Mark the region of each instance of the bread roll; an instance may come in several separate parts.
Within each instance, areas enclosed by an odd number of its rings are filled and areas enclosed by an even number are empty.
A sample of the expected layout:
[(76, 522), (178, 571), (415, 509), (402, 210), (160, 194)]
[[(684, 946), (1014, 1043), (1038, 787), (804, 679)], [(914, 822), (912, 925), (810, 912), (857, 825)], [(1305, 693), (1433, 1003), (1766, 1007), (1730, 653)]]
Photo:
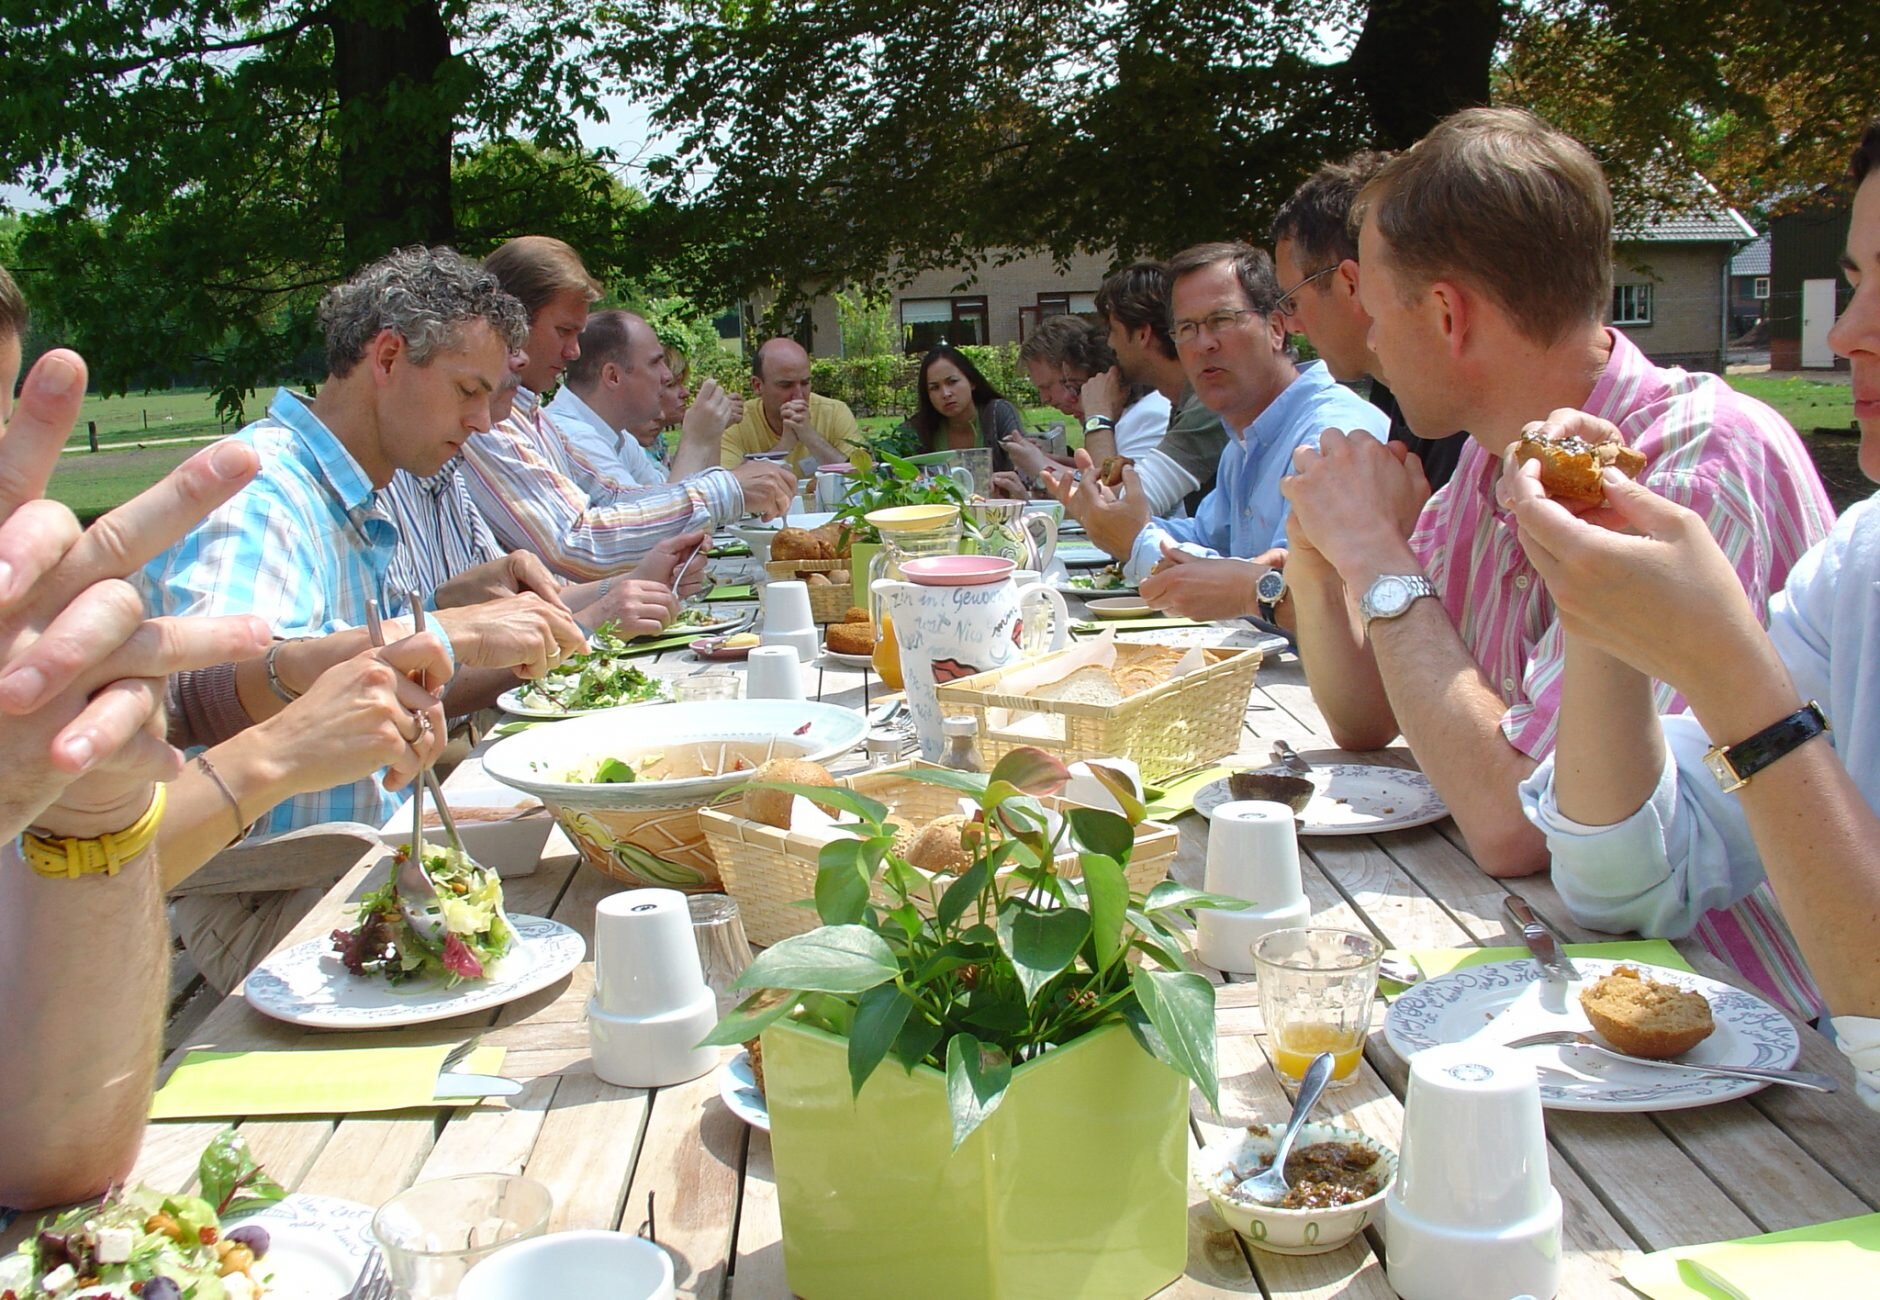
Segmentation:
[(864, 621), (830, 624), (825, 631), (825, 643), (828, 650), (838, 654), (871, 655), (877, 642), (871, 623)]
[(770, 554), (772, 560), (814, 560), (821, 559), (819, 540), (809, 531), (795, 527), (786, 527), (779, 530), (772, 542)]
[[(818, 763), (800, 758), (772, 758), (752, 774), (752, 781), (771, 781), (833, 788), (836, 783), (827, 770)], [(747, 789), (742, 796), (741, 814), (748, 819), (787, 830), (790, 825), (792, 796), (790, 792), (772, 789)], [(837, 811), (832, 805), (817, 804), (832, 815)]]
[(1658, 1059), (1679, 1056), (1709, 1036), (1715, 1028), (1710, 1005), (1702, 994), (1646, 977), (1635, 967), (1621, 965), (1580, 993), (1580, 1002), (1595, 1030), (1615, 1048), (1630, 1055)]
[(1550, 497), (1567, 502), (1594, 504), (1604, 501), (1603, 468), (1612, 467), (1634, 480), (1647, 465), (1643, 454), (1618, 442), (1588, 443), (1576, 437), (1559, 438), (1544, 433), (1542, 424), (1532, 423), (1523, 430), (1516, 454), (1519, 461), (1538, 460), (1541, 464), (1541, 485)]
[[(909, 834), (907, 827), (896, 836), (895, 851), (911, 865), (936, 874), (962, 874), (971, 864), (971, 859), (961, 840), (969, 820), (962, 814), (946, 814)], [(908, 838), (902, 848), (904, 834)]]

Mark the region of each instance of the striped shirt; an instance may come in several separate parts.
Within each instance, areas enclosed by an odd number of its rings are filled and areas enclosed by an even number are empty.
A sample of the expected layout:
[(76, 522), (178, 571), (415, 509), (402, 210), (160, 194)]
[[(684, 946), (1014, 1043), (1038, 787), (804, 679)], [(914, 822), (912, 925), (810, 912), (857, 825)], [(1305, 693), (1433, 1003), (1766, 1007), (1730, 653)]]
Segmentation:
[(467, 570), (502, 558), (505, 553), (472, 500), (459, 459), (453, 458), (436, 475), (422, 479), (398, 469), (381, 497), (398, 529), (399, 543), (391, 565), (389, 581), (398, 592), (420, 591), (431, 605), (437, 589)]
[[(1807, 452), (1790, 426), (1768, 406), (1736, 392), (1717, 376), (1655, 367), (1625, 335), (1609, 330), (1612, 355), (1583, 409), (1612, 423), (1648, 461), (1639, 482), (1700, 515), (1729, 559), (1760, 618), (1797, 560), (1833, 526), (1833, 510)], [(1538, 762), (1554, 749), (1565, 644), (1553, 601), (1522, 550), (1512, 518), (1493, 498), (1500, 461), (1471, 438), (1449, 483), (1426, 503), (1410, 543), (1464, 643), (1507, 706), (1500, 723), (1509, 744)], [(1726, 912), (1712, 912), (1696, 930), (1708, 948), (1793, 1008), (1819, 1007), (1797, 961), (1767, 961), (1759, 953), (1795, 950), (1765, 885)], [(1681, 711), (1682, 699), (1659, 682), (1654, 698), (1661, 714)]]
[(542, 407), (538, 395), (519, 388), (511, 417), (465, 444), (464, 459), (472, 499), (502, 545), (536, 552), (554, 572), (579, 580), (595, 580), (633, 567), (662, 539), (695, 528), (715, 528), (735, 521), (744, 511), (742, 488), (729, 472), (713, 468), (666, 487), (645, 487), (604, 474), (571, 445)]
[[(266, 415), (235, 435), (257, 449), (262, 469), (252, 484), (212, 512), (179, 544), (155, 558), (138, 576), (138, 586), (153, 616), (254, 614), (267, 622), (277, 636), (319, 635), (365, 624), (367, 600), (377, 598), (388, 615), (403, 611), (404, 601), (392, 593), (387, 578), (398, 542), (398, 529), (360, 465), (300, 397), (284, 388), (277, 391)], [(270, 835), (322, 822), (355, 821), (378, 827), (402, 804), (403, 796), (386, 792), (378, 775), (346, 786), (297, 796), (263, 816), (261, 826)]]

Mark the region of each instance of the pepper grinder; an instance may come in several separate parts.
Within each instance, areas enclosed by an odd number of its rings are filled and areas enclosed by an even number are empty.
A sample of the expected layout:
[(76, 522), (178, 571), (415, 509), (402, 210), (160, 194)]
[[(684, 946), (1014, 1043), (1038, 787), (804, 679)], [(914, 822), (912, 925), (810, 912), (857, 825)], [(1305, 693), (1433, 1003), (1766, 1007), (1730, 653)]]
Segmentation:
[(1269, 932), (1308, 925), (1311, 907), (1304, 894), (1293, 813), (1288, 805), (1265, 801), (1236, 801), (1217, 807), (1210, 825), (1204, 887), (1210, 892), (1248, 901), (1251, 907), (1233, 911), (1207, 909), (1197, 912), (1197, 956), (1207, 964), (1225, 972), (1252, 974), (1255, 968), (1251, 951), (1255, 942)]

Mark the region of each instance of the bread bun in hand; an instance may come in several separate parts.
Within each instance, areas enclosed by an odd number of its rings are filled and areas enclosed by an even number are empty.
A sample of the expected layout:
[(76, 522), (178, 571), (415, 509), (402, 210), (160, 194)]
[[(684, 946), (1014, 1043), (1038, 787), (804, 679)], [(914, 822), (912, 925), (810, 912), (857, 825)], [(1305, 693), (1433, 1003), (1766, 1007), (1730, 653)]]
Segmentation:
[(1601, 472), (1609, 466), (1635, 480), (1647, 464), (1643, 454), (1616, 441), (1589, 443), (1577, 437), (1549, 435), (1542, 424), (1536, 422), (1525, 426), (1516, 449), (1517, 460), (1538, 460), (1541, 465), (1541, 486), (1548, 496), (1563, 502), (1599, 505), (1605, 498)]

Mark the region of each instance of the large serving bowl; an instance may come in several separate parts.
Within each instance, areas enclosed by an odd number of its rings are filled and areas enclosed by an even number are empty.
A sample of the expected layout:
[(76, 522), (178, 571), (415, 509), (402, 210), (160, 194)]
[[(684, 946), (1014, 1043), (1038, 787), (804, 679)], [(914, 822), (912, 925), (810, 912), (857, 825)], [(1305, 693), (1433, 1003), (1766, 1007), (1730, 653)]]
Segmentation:
[(830, 522), (835, 518), (835, 512), (814, 512), (792, 511), (786, 516), (766, 522), (753, 522), (731, 526), (729, 532), (750, 546), (755, 563), (760, 566), (769, 562), (771, 545), (779, 531), (785, 527), (790, 527), (811, 530)]
[(1397, 1156), (1377, 1141), (1357, 1131), (1316, 1122), (1306, 1122), (1293, 1150), (1325, 1142), (1353, 1143), (1375, 1152), (1378, 1160), (1369, 1169), (1380, 1178), (1376, 1193), (1358, 1202), (1325, 1209), (1285, 1209), (1264, 1205), (1235, 1191), (1239, 1183), (1272, 1156), (1281, 1128), (1269, 1133), (1255, 1129), (1242, 1130), (1231, 1138), (1210, 1144), (1194, 1157), (1193, 1175), (1222, 1219), (1252, 1246), (1272, 1252), (1299, 1255), (1325, 1253), (1344, 1245), (1378, 1216), (1396, 1172)]
[[(718, 867), (698, 821), (698, 808), (746, 780), (766, 756), (828, 760), (853, 748), (865, 737), (866, 721), (857, 711), (822, 703), (774, 700), (723, 700), (626, 707), (533, 727), (497, 743), (483, 758), (486, 773), (505, 784), (535, 796), (547, 806), (589, 866), (626, 884), (713, 893), (722, 889)], [(568, 778), (608, 757), (625, 760), (638, 770), (653, 754), (665, 754), (666, 761), (642, 779), (627, 784), (592, 784)], [(741, 757), (744, 768), (727, 770)]]

